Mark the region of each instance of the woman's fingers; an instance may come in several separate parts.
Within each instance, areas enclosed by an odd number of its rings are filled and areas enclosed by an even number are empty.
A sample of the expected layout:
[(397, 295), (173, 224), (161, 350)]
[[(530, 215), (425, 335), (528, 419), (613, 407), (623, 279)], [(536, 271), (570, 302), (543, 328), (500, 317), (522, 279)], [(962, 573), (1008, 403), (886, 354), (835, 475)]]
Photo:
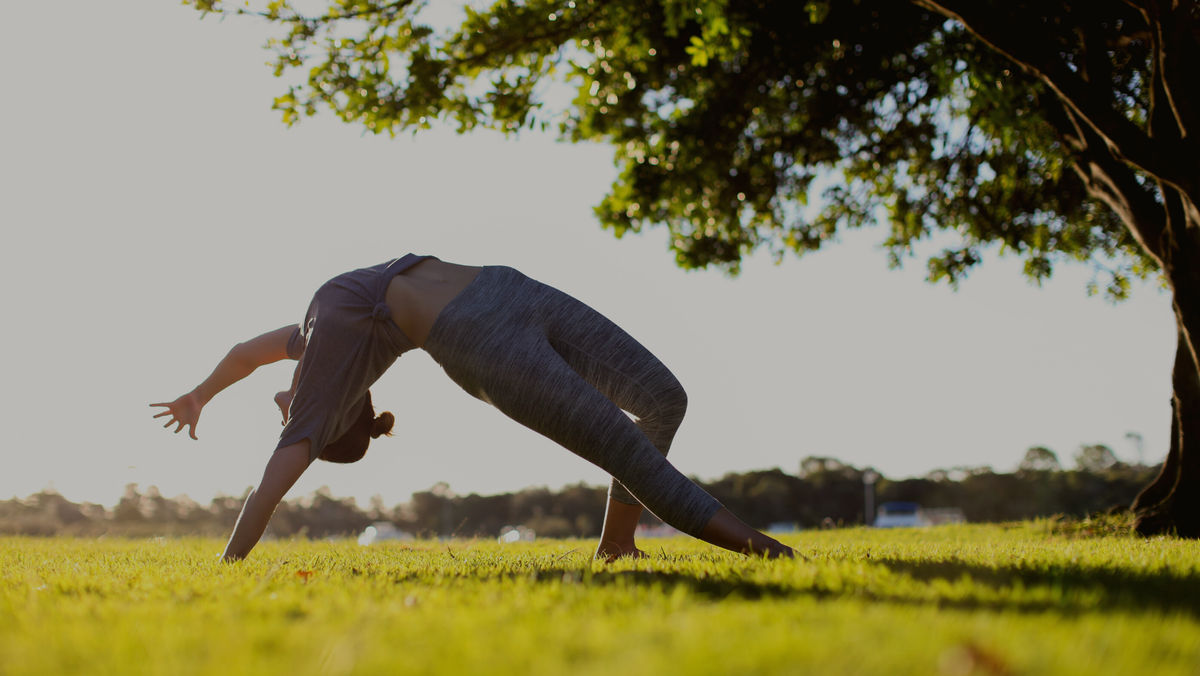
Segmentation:
[(188, 412), (177, 406), (177, 402), (164, 402), (162, 403), (153, 403), (149, 406), (159, 406), (166, 407), (166, 410), (156, 413), (152, 418), (158, 418), (166, 416), (171, 416), (162, 427), (169, 428), (173, 425), (177, 426), (173, 433), (178, 434), (187, 425), (190, 438), (198, 440), (195, 430), (196, 422), (194, 418), (190, 421), (185, 418), (192, 417)]

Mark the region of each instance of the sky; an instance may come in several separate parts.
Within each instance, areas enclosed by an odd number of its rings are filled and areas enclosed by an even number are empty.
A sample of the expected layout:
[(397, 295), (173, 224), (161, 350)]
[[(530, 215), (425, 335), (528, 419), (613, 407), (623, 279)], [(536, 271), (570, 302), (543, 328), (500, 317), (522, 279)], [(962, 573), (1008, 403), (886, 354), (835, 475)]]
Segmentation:
[[(172, 399), (197, 385), (235, 342), (300, 320), (315, 289), (334, 274), (415, 252), (461, 263), (510, 265), (582, 299), (617, 322), (664, 360), (689, 391), (689, 412), (669, 456), (683, 472), (703, 478), (775, 466), (793, 474), (804, 456), (831, 456), (895, 479), (962, 465), (1013, 470), (1029, 446), (1046, 445), (1068, 466), (1080, 444), (1105, 443), (1124, 461), (1158, 462), (1166, 452), (1174, 329), (1168, 297), (1154, 281), (1135, 284), (1132, 300), (1116, 305), (1084, 292), (1092, 272), (1079, 265), (1062, 267), (1039, 289), (1021, 277), (1019, 260), (992, 255), (957, 291), (925, 282), (921, 260), (889, 271), (878, 229), (847, 233), (823, 251), (776, 265), (766, 252), (749, 258), (740, 277), (676, 269), (662, 228), (616, 240), (591, 214), (616, 175), (611, 147), (569, 144), (535, 133), (508, 140), (492, 133), (370, 136), (323, 113), (288, 130), (269, 104), (284, 89), (266, 65), (269, 28), (253, 20), (206, 20), (175, 2), (132, 0), (120, 3), (7, 3), (0, 26), (0, 71), (7, 88), (0, 110), (0, 298), (5, 314), (0, 366), (0, 420), (5, 431), (0, 500), (53, 488), (72, 500), (114, 504), (129, 482), (206, 502), (217, 494), (239, 495), (259, 478), (281, 428), (271, 396), (290, 382), (290, 361), (267, 366), (223, 392), (203, 411), (196, 441), (163, 430), (147, 404)], [(334, 495), (397, 504), (443, 480), (459, 494), (607, 481), (601, 471), (459, 390), (423, 351), (405, 354), (372, 390), (377, 406), (397, 413), (396, 437), (378, 440), (360, 464), (312, 466), (288, 495), (297, 498), (326, 485)]]

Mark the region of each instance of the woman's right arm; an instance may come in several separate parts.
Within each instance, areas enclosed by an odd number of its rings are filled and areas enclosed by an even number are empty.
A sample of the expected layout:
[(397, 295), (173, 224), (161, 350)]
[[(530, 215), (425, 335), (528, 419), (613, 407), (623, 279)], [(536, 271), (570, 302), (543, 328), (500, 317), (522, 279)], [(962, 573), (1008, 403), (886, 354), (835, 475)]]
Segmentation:
[(300, 442), (277, 449), (269, 460), (259, 484), (248, 496), (222, 556), (224, 561), (235, 561), (245, 558), (261, 537), (273, 513), (285, 495), (303, 473), (310, 463), (310, 440), (306, 439)]
[(211, 374), (193, 390), (171, 402), (154, 403), (150, 405), (167, 408), (153, 417), (171, 416), (164, 426), (176, 425), (175, 433), (188, 426), (191, 438), (197, 439), (195, 430), (202, 408), (223, 389), (247, 376), (260, 366), (288, 358), (287, 349), (289, 339), (296, 330), (295, 324), (263, 334), (234, 346), (221, 360)]

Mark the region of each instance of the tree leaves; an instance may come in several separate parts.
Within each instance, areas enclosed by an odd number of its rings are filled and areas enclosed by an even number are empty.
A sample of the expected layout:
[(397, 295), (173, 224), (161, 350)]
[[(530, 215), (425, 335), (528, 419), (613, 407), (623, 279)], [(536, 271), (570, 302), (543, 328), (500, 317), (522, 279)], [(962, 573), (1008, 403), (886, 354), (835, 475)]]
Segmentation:
[[(956, 283), (992, 249), (1024, 258), (1026, 275), (1041, 281), (1063, 260), (1087, 261), (1104, 277), (1096, 286), (1117, 298), (1127, 291), (1129, 278), (1154, 270), (1119, 217), (1075, 171), (1080, 159), (1064, 124), (1072, 115), (1046, 86), (940, 13), (884, 0), (850, 2), (763, 0), (501, 0), (484, 9), (467, 8), (457, 26), (440, 30), (422, 22), (424, 4), (404, 0), (328, 0), (325, 13), (303, 17), (284, 0), (276, 0), (256, 14), (284, 29), (271, 43), (277, 75), (306, 74), (273, 103), (289, 125), (323, 108), (376, 134), (425, 129), (441, 121), (464, 133), (481, 125), (506, 132), (554, 127), (568, 141), (603, 141), (613, 146), (620, 175), (594, 213), (618, 237), (648, 226), (668, 228), (676, 263), (684, 267), (720, 266), (736, 274), (742, 257), (763, 246), (779, 257), (817, 249), (843, 229), (881, 223), (892, 263), (916, 256), (927, 257), (930, 279)], [(1079, 15), (1048, 6), (1022, 29), (1092, 79), (1112, 82), (1112, 105), (1131, 120), (1148, 118), (1145, 43), (1135, 36), (1116, 49), (1118, 38), (1138, 28), (1110, 21), (1105, 4)], [(552, 107), (545, 92), (566, 85), (576, 92), (569, 105)], [(201, 12), (230, 11), (214, 0), (187, 0)]]

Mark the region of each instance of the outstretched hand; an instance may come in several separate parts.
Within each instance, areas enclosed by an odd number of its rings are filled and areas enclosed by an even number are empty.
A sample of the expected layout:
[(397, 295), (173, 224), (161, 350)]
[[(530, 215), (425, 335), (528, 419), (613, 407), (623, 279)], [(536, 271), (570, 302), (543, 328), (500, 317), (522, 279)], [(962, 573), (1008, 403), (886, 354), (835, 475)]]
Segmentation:
[(179, 433), (185, 426), (189, 428), (189, 436), (193, 439), (197, 439), (196, 429), (203, 405), (199, 398), (194, 393), (190, 392), (171, 402), (151, 403), (151, 407), (163, 407), (167, 409), (152, 416), (158, 418), (166, 416), (171, 416), (164, 426), (166, 428), (176, 425), (175, 433)]

